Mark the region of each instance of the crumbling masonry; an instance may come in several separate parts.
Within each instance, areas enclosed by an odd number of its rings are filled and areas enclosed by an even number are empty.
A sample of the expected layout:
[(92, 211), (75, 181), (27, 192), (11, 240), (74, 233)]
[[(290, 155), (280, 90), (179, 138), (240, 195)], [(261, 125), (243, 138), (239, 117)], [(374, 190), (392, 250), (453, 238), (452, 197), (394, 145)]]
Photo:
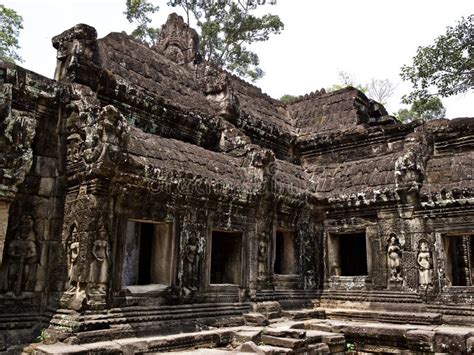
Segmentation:
[[(198, 57), (198, 35), (177, 16), (171, 14), (156, 47), (149, 48), (123, 33), (112, 33), (99, 40), (93, 27), (80, 24), (53, 38), (53, 45), (57, 50), (57, 64), (54, 81), (12, 64), (0, 64), (0, 350), (28, 341), (43, 328), (59, 340), (80, 343), (140, 336), (148, 336), (225, 326), (238, 326), (259, 312), (268, 318), (284, 309), (295, 317), (301, 313), (327, 319), (358, 319), (412, 324), (474, 326), (474, 118), (462, 118), (400, 124), (383, 107), (352, 87), (332, 92), (316, 91), (287, 105), (264, 94), (257, 88)], [(474, 331), (441, 338), (435, 329), (400, 339), (378, 336), (373, 346), (388, 342), (401, 348), (465, 352), (474, 341)], [(375, 341), (368, 336), (363, 341), (346, 329), (340, 333), (363, 345)]]

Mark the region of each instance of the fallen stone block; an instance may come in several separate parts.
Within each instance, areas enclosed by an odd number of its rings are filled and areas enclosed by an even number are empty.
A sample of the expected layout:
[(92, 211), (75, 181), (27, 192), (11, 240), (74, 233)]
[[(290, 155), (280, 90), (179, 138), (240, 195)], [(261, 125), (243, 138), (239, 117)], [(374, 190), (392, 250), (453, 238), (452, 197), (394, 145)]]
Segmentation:
[(274, 328), (270, 327), (263, 329), (263, 334), (277, 337), (290, 338), (300, 339), (305, 337), (306, 335), (306, 331), (297, 329), (285, 328), (280, 328), (276, 327)]
[(330, 353), (330, 349), (327, 344), (323, 343), (314, 343), (316, 344), (312, 344), (308, 345), (307, 350), (307, 354), (310, 355), (326, 354)]
[(274, 301), (269, 301), (265, 302), (261, 302), (255, 303), (252, 306), (252, 311), (257, 313), (261, 313), (263, 314), (269, 319), (279, 318), (281, 315), (281, 306), (278, 302)]
[(293, 349), (297, 349), (302, 348), (306, 346), (306, 340), (304, 339), (284, 338), (266, 335), (262, 335), (262, 339), (261, 340), (264, 344), (269, 345), (280, 347)]
[(263, 355), (266, 353), (258, 347), (254, 342), (250, 341), (242, 344), (234, 350), (237, 352), (248, 353), (253, 353), (261, 355)]
[(265, 355), (288, 354), (292, 354), (294, 353), (292, 349), (279, 347), (267, 345), (261, 345), (260, 344), (259, 349), (263, 350)]
[(467, 339), (472, 335), (473, 331), (465, 328), (445, 327), (440, 327), (435, 329), (434, 342), (434, 351), (437, 352), (462, 353), (466, 353), (467, 343)]
[(234, 333), (234, 341), (238, 343), (244, 343), (250, 341), (257, 343), (259, 343), (262, 331), (261, 328), (256, 328), (254, 329), (242, 329)]
[(252, 324), (261, 326), (265, 326), (269, 324), (269, 321), (267, 317), (260, 313), (252, 312), (250, 313), (244, 314), (244, 319), (246, 324)]

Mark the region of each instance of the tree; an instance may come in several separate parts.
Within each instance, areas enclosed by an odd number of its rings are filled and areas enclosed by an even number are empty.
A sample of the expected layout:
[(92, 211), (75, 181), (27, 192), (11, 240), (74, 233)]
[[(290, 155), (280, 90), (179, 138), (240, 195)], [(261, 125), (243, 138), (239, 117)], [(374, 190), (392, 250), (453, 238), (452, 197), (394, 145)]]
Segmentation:
[(0, 59), (8, 62), (23, 61), (17, 52), (20, 48), (18, 40), (19, 33), (23, 26), (22, 24), (23, 20), (21, 16), (16, 13), (13, 9), (6, 8), (4, 5), (0, 5)]
[(279, 98), (279, 100), (283, 103), (286, 104), (290, 104), (294, 102), (297, 98), (298, 97), (288, 94), (286, 94)]
[(466, 92), (474, 87), (474, 15), (471, 15), (466, 18), (462, 18), (455, 27), (448, 27), (446, 33), (438, 37), (433, 45), (418, 48), (411, 67), (406, 65), (401, 68), (401, 76), (403, 80), (409, 81), (413, 84), (414, 91), (402, 99), (406, 103), (413, 103), (420, 100), (425, 100), (432, 96), (446, 97), (460, 93)]
[[(241, 76), (256, 80), (265, 75), (260, 67), (260, 59), (256, 53), (250, 50), (247, 46), (256, 42), (267, 41), (271, 35), (278, 34), (283, 30), (284, 24), (277, 15), (267, 14), (258, 17), (254, 14), (260, 6), (265, 5), (265, 0), (239, 0), (235, 1), (227, 0), (210, 1), (204, 0), (169, 0), (168, 5), (183, 10), (189, 26), (191, 21), (195, 23), (200, 33), (200, 51), (203, 58)], [(138, 26), (135, 35), (139, 38), (150, 41), (149, 25), (150, 21), (150, 15), (158, 9), (146, 0), (127, 0), (127, 19), (131, 22), (137, 22)], [(274, 5), (276, 1), (270, 1), (269, 5)], [(152, 33), (156, 33), (156, 29), (152, 29)]]
[(131, 34), (134, 37), (147, 44), (152, 45), (156, 44), (158, 38), (159, 30), (158, 28), (150, 27), (151, 20), (149, 16), (159, 10), (159, 6), (155, 6), (150, 3), (146, 0), (126, 0), (126, 10), (124, 13), (127, 19), (130, 23), (136, 22), (137, 26)]
[(396, 115), (399, 121), (407, 123), (416, 120), (427, 121), (432, 119), (443, 118), (446, 111), (441, 101), (437, 96), (433, 96), (426, 99), (421, 99), (416, 101), (411, 105), (410, 109), (400, 109)]
[(351, 86), (365, 93), (367, 92), (368, 88), (362, 84), (358, 84), (355, 79), (353, 75), (342, 70), (338, 72), (338, 76), (339, 80), (340, 83), (332, 85), (332, 86), (326, 89), (327, 92), (330, 92), (342, 89)]
[(368, 97), (382, 104), (382, 105), (386, 105), (388, 100), (394, 93), (395, 87), (389, 79), (376, 79), (372, 78), (370, 82), (367, 85), (368, 89), (367, 94)]

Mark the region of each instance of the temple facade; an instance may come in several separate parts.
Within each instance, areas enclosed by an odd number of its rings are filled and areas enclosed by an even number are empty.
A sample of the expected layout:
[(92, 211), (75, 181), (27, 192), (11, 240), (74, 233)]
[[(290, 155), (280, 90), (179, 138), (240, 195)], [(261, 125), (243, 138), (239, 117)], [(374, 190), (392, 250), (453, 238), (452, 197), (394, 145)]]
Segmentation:
[(474, 326), (474, 117), (402, 124), (388, 114), (383, 106), (352, 87), (332, 92), (315, 91), (287, 105), (266, 95), (258, 88), (199, 58), (197, 33), (173, 13), (160, 33), (159, 43), (150, 49), (124, 33), (112, 33), (98, 40), (95, 29), (81, 23), (52, 39), (58, 55), (54, 79), (48, 79), (11, 63), (0, 63), (0, 352), (15, 344), (26, 343), (43, 328), (61, 340), (74, 339), (75, 343), (187, 331), (203, 327), (241, 324), (246, 314), (264, 304), (276, 311), (315, 308), (329, 317), (370, 318), (376, 308), (378, 321), (384, 316), (402, 323), (417, 319), (423, 324)]

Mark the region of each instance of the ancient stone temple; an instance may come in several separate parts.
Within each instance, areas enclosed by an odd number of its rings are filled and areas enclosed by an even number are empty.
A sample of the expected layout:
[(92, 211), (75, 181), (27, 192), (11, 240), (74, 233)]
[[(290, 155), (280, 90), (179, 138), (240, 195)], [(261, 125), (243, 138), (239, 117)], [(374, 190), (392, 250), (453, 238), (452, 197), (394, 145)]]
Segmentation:
[(474, 117), (400, 124), (383, 107), (352, 87), (332, 92), (316, 91), (287, 105), (264, 94), (258, 88), (201, 59), (198, 50), (198, 35), (173, 13), (162, 30), (159, 44), (151, 49), (123, 33), (112, 33), (98, 40), (95, 29), (82, 23), (53, 38), (58, 57), (54, 81), (12, 64), (0, 63), (0, 350), (16, 351), (42, 332), (51, 345), (41, 344), (35, 351), (41, 355), (70, 344), (70, 352), (101, 353), (137, 353), (203, 347), (256, 347), (266, 353), (322, 353), (343, 351), (346, 343), (364, 351), (406, 350), (468, 353), (474, 342)]

